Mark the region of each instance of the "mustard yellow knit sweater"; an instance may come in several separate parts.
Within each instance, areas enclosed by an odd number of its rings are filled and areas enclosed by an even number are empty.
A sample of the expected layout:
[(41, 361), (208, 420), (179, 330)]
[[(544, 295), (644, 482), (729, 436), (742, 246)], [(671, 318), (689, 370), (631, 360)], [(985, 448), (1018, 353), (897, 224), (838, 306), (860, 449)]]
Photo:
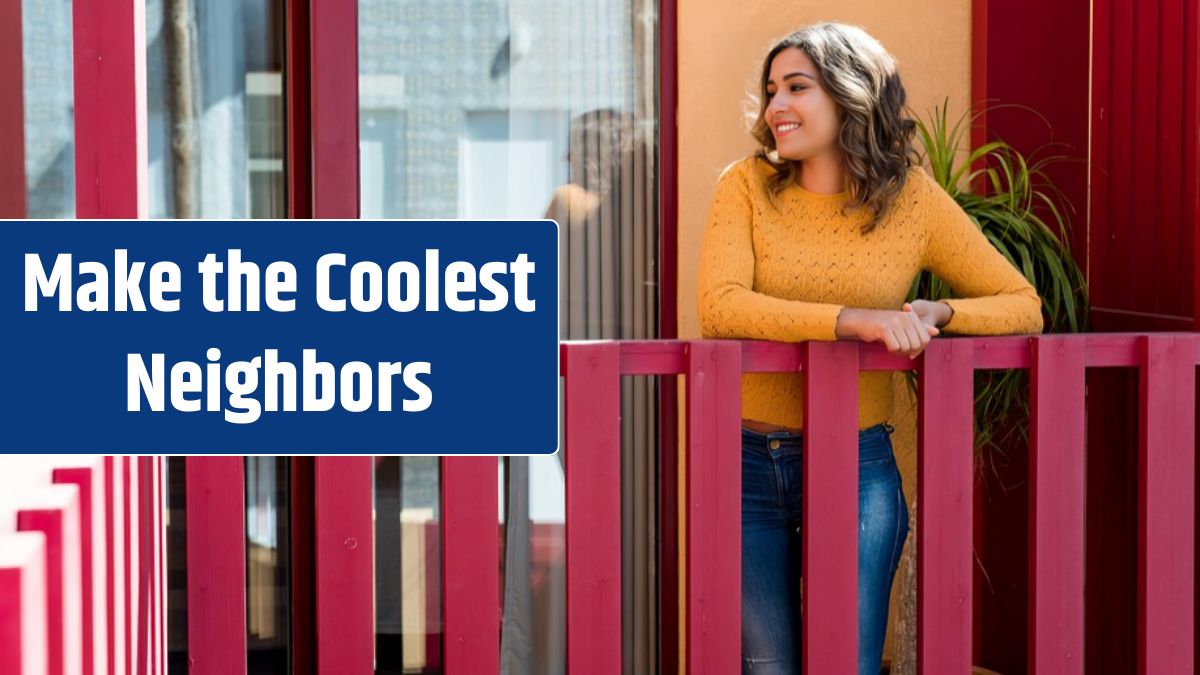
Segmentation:
[[(835, 340), (835, 323), (842, 307), (900, 310), (918, 272), (928, 269), (949, 283), (958, 299), (946, 301), (954, 310), (952, 320), (942, 328), (943, 334), (993, 334), (1036, 333), (1042, 331), (1041, 299), (1019, 271), (1002, 256), (948, 194), (919, 167), (914, 167), (892, 209), (870, 235), (860, 233), (869, 215), (863, 210), (843, 212), (847, 194), (816, 194), (793, 184), (777, 196), (774, 206), (768, 199), (765, 182), (775, 169), (765, 162), (750, 156), (728, 167), (719, 180), (705, 234), (699, 274), (699, 315), (703, 337), (782, 341)], [(803, 428), (803, 375), (798, 373), (756, 373), (743, 375), (743, 418), (797, 428)], [(860, 429), (890, 420), (893, 410), (892, 372), (860, 373)]]

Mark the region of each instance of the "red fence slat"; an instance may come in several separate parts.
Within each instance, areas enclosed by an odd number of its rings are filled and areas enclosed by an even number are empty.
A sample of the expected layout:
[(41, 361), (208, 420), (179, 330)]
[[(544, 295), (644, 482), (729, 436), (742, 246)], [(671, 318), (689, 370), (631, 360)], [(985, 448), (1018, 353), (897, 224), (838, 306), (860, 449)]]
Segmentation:
[(1145, 675), (1194, 673), (1194, 598), (1195, 364), (1196, 338), (1188, 335), (1152, 335), (1141, 337), (1139, 460), (1138, 655), (1139, 671)]
[(741, 346), (733, 342), (696, 341), (688, 344), (687, 399), (687, 615), (687, 672), (721, 674), (736, 672), (740, 669), (741, 641), (741, 574), (740, 555), (741, 471), (740, 420)]
[(858, 398), (859, 344), (855, 342), (807, 342), (803, 349), (805, 410), (804, 415), (802, 565), (804, 578), (802, 647), (805, 673), (857, 672), (858, 653), (858, 618), (857, 587), (858, 553)]
[(359, 128), (357, 0), (324, 0), (311, 3), (309, 43), (311, 59), (309, 63), (311, 78), (310, 115), (313, 218), (357, 218), (359, 214)]
[(0, 147), (7, 149), (0, 161), (0, 218), (24, 218), (27, 213), (27, 192), (25, 168), (24, 127), (23, 45), (22, 2), (0, 3)]
[(931, 342), (920, 358), (918, 422), (918, 672), (922, 675), (961, 675), (970, 671), (972, 640), (972, 484), (973, 445), (973, 346), (970, 340), (942, 339)]
[(44, 675), (47, 671), (47, 655), (48, 643), (46, 610), (45, 537), (38, 532), (0, 534), (0, 673), (16, 675)]
[(323, 456), (315, 458), (314, 478), (316, 582), (317, 675), (368, 675), (374, 671), (373, 544), (373, 459), (369, 457)]
[(123, 470), (124, 459), (110, 455), (104, 457), (104, 489), (108, 497), (104, 510), (105, 536), (108, 544), (106, 552), (105, 588), (108, 601), (106, 609), (108, 664), (108, 672), (114, 675), (126, 675), (125, 592), (125, 558), (123, 505), (125, 488)]
[(1083, 675), (1084, 621), (1085, 365), (1086, 353), (1082, 341), (1056, 336), (1033, 339), (1031, 383), (1030, 516), (1029, 651), (1029, 673), (1044, 675)]
[(499, 560), (497, 556), (498, 516), (498, 463), (495, 457), (448, 457), (441, 460), (442, 474), (443, 602), (445, 674), (450, 675), (495, 675), (499, 673)]
[(75, 138), (76, 210), (78, 218), (145, 218), (148, 203), (147, 182), (147, 133), (145, 3), (136, 1), (73, 0), (73, 62)]
[(198, 457), (186, 457), (187, 557), (187, 584), (188, 650), (191, 675), (230, 675), (247, 672), (246, 648), (245, 515), (244, 460), (240, 457)]
[(22, 506), (17, 515), (17, 528), (22, 531), (43, 533), (45, 540), (46, 563), (45, 567), (48, 644), (47, 675), (74, 675), (82, 670), (82, 619), (80, 574), (79, 491), (74, 485), (47, 485), (37, 487), (21, 499)]
[(105, 536), (105, 464), (102, 458), (94, 456), (73, 461), (68, 459), (53, 470), (53, 482), (77, 486), (79, 497), (80, 545), (81, 557), (82, 666), (84, 675), (107, 672), (107, 616), (106, 575), (107, 542)]
[(565, 418), (566, 434), (566, 489), (567, 671), (573, 673), (616, 673), (622, 669), (621, 455), (619, 345), (613, 342), (587, 344), (570, 351), (564, 365), (567, 373)]

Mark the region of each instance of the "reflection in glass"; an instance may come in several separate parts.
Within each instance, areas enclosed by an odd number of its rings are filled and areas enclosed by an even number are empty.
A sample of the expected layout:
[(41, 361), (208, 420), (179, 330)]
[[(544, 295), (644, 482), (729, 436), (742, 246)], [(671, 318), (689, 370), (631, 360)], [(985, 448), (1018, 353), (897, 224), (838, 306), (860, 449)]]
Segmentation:
[(441, 566), (439, 485), (440, 469), (437, 457), (391, 457), (376, 457), (375, 476), (375, 551), (376, 673), (380, 675), (415, 673), (430, 675), (441, 672), (441, 637), (440, 570)]
[(283, 0), (247, 0), (236, 2), (201, 2), (197, 0), (146, 0), (150, 211), (152, 217), (177, 218), (273, 218), (286, 216), (284, 157), (285, 132), (281, 76), (283, 57), (282, 22)]
[(247, 560), (246, 575), (248, 675), (288, 675), (289, 622), (291, 605), (289, 591), (289, 547), (288, 457), (245, 457), (246, 550)]
[(22, 32), (26, 175), (28, 192), (27, 215), (31, 218), (71, 218), (75, 216), (72, 18), (71, 0), (20, 0), (22, 4)]
[[(657, 3), (650, 0), (470, 0), (450, 4), (417, 0), (358, 0), (361, 210), (363, 218), (554, 218), (560, 224), (562, 339), (657, 337), (658, 331), (657, 77), (656, 72)], [(565, 590), (562, 456), (507, 460), (500, 471), (504, 520), (502, 670), (506, 674), (548, 674), (565, 672)], [(644, 379), (623, 384), (622, 423), (625, 643), (625, 672), (654, 672), (657, 668), (657, 384)], [(396, 555), (378, 559), (377, 578), (397, 575)]]

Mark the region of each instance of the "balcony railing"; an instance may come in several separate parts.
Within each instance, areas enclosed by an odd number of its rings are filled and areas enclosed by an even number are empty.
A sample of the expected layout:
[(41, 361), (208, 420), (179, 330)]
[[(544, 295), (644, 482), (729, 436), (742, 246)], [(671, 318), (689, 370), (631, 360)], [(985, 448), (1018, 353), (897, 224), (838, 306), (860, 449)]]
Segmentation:
[[(685, 375), (686, 414), (686, 656), (688, 672), (723, 674), (740, 671), (740, 383), (743, 372), (805, 372), (805, 384), (803, 665), (806, 673), (855, 672), (857, 632), (857, 383), (860, 370), (918, 372), (918, 664), (921, 674), (968, 673), (972, 660), (972, 582), (973, 374), (985, 369), (1028, 369), (1031, 374), (1029, 671), (1055, 675), (1084, 673), (1085, 372), (1090, 368), (1133, 368), (1139, 370), (1138, 653), (1141, 673), (1193, 673), (1195, 368), (1200, 358), (1200, 336), (1188, 333), (936, 339), (915, 362), (857, 342), (787, 344), (727, 341), (644, 341), (565, 343), (562, 347), (566, 421), (567, 661), (572, 674), (621, 672), (620, 377)], [(43, 663), (65, 663), (80, 643), (84, 660), (114, 653), (142, 673), (163, 673), (162, 471), (157, 459), (39, 459), (23, 486), (0, 502), (0, 673), (41, 673)], [(373, 645), (372, 460), (359, 457), (317, 457), (314, 470), (315, 662), (317, 673), (371, 673)], [(188, 645), (191, 674), (246, 671), (245, 548), (242, 459), (237, 457), (192, 457), (187, 460)], [(496, 461), (493, 457), (442, 458), (442, 601), (445, 673), (499, 673)], [(78, 491), (49, 486), (51, 482), (75, 483)], [(3, 466), (11, 480), (17, 459)]]

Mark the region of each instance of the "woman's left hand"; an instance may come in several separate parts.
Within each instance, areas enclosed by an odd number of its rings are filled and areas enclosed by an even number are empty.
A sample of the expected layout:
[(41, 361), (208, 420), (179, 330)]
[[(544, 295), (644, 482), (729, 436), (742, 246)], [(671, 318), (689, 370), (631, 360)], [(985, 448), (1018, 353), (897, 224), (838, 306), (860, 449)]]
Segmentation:
[(916, 313), (923, 323), (929, 326), (940, 328), (947, 324), (953, 315), (953, 310), (947, 303), (918, 299), (910, 303), (905, 303), (902, 311), (912, 311)]

